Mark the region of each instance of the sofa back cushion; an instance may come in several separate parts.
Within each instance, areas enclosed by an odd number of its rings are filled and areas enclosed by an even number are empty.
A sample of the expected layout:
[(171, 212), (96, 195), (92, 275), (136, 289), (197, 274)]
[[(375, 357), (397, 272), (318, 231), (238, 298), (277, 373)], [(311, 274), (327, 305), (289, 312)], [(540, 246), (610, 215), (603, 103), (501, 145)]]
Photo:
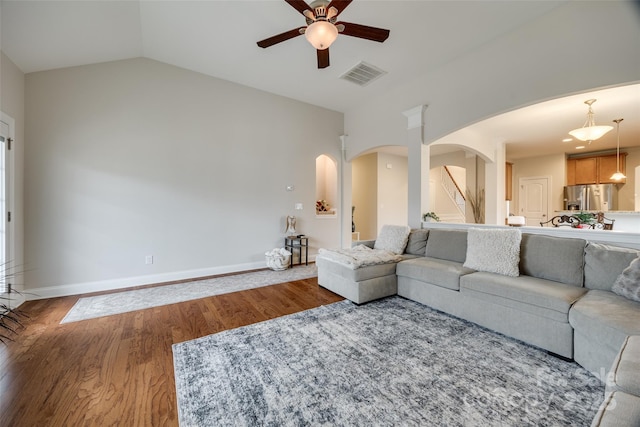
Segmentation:
[(633, 260), (640, 255), (640, 251), (633, 249), (611, 246), (599, 243), (589, 242), (585, 249), (585, 288), (611, 291), (612, 286), (624, 269), (628, 267)]
[(464, 263), (466, 257), (467, 245), (467, 230), (431, 229), (427, 240), (426, 249), (426, 256), (441, 259)]
[(425, 229), (412, 229), (409, 235), (407, 246), (404, 252), (408, 254), (415, 255), (424, 256), (426, 251), (426, 246), (429, 230)]
[(581, 239), (566, 238), (524, 233), (522, 239), (520, 257), (520, 274), (555, 281), (579, 287), (583, 287), (584, 267), (584, 253), (586, 241)]

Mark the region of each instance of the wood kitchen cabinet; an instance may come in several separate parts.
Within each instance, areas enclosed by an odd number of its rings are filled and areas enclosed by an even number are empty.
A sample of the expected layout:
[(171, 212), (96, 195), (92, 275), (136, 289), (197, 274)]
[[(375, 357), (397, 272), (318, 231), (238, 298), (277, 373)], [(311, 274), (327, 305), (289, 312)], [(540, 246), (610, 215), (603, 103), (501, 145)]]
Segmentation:
[[(625, 183), (627, 179), (623, 179), (618, 181), (611, 180), (610, 178), (617, 170), (617, 158), (615, 154), (610, 156), (602, 156), (598, 158), (599, 162), (598, 167), (598, 171), (599, 183)], [(625, 169), (626, 159), (626, 153), (620, 153), (620, 172), (626, 175)]]
[[(620, 181), (613, 181), (609, 178), (617, 171), (617, 164), (616, 155), (608, 155), (606, 156), (600, 156), (576, 158), (567, 159), (567, 185), (595, 184), (612, 183), (625, 183), (624, 179)], [(623, 175), (625, 172), (625, 159), (626, 153), (620, 153), (620, 168)]]

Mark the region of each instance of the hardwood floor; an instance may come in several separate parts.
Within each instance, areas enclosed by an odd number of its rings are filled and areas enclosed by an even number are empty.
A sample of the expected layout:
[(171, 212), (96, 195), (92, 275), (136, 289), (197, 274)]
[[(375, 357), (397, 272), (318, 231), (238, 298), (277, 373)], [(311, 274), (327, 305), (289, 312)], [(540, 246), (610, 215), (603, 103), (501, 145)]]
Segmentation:
[(317, 278), (313, 278), (106, 317), (60, 325), (61, 320), (81, 296), (59, 298), (26, 302), (21, 308), (30, 317), (14, 342), (0, 348), (0, 426), (178, 426), (172, 351), (172, 344), (338, 301), (342, 298), (318, 286)]

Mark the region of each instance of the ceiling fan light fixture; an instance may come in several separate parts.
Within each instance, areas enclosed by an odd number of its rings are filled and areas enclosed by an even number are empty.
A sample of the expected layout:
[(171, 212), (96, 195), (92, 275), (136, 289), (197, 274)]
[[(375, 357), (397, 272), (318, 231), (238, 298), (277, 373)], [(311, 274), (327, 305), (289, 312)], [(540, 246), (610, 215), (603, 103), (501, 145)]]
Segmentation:
[(335, 25), (327, 21), (318, 20), (308, 25), (305, 32), (305, 36), (307, 40), (312, 46), (318, 50), (323, 50), (328, 48), (336, 39), (338, 35), (338, 30)]
[(600, 138), (614, 128), (606, 125), (596, 127), (592, 105), (597, 99), (591, 99), (584, 102), (589, 108), (587, 115), (587, 119), (583, 127), (570, 131), (569, 134), (574, 137), (582, 141), (588, 141), (589, 143)]

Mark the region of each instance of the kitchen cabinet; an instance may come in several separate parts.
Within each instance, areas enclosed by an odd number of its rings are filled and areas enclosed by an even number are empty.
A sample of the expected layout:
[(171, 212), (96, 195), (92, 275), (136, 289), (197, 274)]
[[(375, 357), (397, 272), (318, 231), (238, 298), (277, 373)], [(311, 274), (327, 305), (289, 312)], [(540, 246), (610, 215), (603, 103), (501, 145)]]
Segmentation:
[[(627, 181), (624, 179), (617, 181), (611, 180), (610, 178), (617, 170), (617, 158), (614, 154), (610, 156), (602, 156), (598, 158), (599, 160), (598, 169), (599, 183), (624, 183)], [(620, 172), (626, 175), (625, 169), (626, 157), (626, 153), (620, 153)]]
[(589, 158), (567, 159), (567, 185), (590, 184), (596, 184), (598, 171), (597, 166), (597, 157), (589, 157)]
[[(620, 181), (613, 181), (609, 178), (617, 171), (617, 164), (616, 155), (609, 155), (605, 156), (598, 156), (567, 159), (567, 185), (595, 184), (614, 183), (625, 183), (624, 179)], [(620, 153), (620, 168), (622, 173), (625, 174), (625, 159), (626, 153)]]

